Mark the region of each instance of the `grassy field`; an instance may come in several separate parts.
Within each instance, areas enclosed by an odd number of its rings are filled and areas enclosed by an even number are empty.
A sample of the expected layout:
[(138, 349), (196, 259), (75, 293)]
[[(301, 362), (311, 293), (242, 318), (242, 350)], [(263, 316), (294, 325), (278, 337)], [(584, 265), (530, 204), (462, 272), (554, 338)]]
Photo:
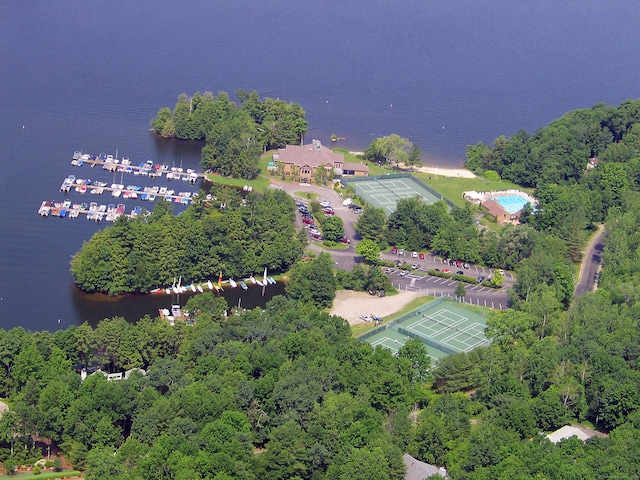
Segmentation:
[(51, 479), (81, 477), (82, 472), (75, 470), (71, 471), (67, 471), (57, 472), (43, 472), (39, 474), (27, 473), (22, 473), (9, 476), (5, 475), (0, 475), (0, 480), (15, 480), (38, 479), (42, 480)]
[(512, 189), (518, 189), (533, 194), (533, 189), (526, 189), (507, 181), (487, 181), (480, 177), (470, 178), (448, 177), (417, 172), (414, 172), (413, 175), (457, 206), (462, 207), (467, 203), (462, 197), (462, 193), (466, 191), (494, 191)]

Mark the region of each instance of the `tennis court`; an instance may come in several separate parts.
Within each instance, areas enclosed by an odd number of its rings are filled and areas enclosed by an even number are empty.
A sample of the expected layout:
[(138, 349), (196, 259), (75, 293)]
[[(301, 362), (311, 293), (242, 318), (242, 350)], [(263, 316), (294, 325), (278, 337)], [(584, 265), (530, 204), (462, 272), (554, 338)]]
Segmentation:
[(489, 345), (490, 341), (485, 337), (486, 319), (481, 315), (468, 309), (453, 301), (438, 299), (413, 311), (394, 321), (384, 325), (360, 338), (374, 346), (381, 345), (396, 354), (400, 347), (410, 338), (417, 338), (427, 345), (429, 355), (436, 361), (450, 354), (462, 352), (468, 352), (478, 347)]
[(352, 187), (355, 193), (361, 198), (373, 207), (382, 208), (389, 214), (395, 211), (398, 200), (419, 196), (423, 198), (427, 203), (432, 204), (442, 199), (439, 195), (410, 175), (401, 174), (399, 175), (390, 175), (379, 177), (367, 177), (364, 179), (361, 177), (356, 177), (343, 179), (344, 184)]

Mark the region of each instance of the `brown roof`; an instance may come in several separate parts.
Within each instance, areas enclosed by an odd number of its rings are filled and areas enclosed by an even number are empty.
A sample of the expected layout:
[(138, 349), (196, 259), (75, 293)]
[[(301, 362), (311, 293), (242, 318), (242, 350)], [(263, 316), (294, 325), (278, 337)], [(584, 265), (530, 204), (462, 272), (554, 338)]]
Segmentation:
[(507, 212), (495, 201), (490, 199), (483, 201), (482, 206), (488, 210), (490, 214), (496, 217), (504, 216)]
[(367, 165), (362, 163), (358, 163), (344, 162), (343, 166), (343, 170), (349, 170), (358, 171), (369, 172), (369, 169)]
[(279, 161), (285, 163), (289, 163), (298, 166), (309, 166), (315, 168), (322, 166), (328, 166), (333, 167), (335, 163), (344, 163), (344, 155), (340, 153), (336, 153), (321, 145), (319, 141), (315, 141), (311, 144), (300, 146), (292, 145), (288, 145), (283, 149), (278, 149)]

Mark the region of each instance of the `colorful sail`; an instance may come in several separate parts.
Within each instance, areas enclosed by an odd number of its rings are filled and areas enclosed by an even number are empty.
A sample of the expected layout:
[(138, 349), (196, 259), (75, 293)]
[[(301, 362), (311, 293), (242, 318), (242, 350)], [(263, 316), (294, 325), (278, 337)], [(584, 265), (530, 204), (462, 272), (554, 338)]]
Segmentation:
[(218, 286), (221, 286), (222, 284), (222, 272), (220, 272), (218, 282)]

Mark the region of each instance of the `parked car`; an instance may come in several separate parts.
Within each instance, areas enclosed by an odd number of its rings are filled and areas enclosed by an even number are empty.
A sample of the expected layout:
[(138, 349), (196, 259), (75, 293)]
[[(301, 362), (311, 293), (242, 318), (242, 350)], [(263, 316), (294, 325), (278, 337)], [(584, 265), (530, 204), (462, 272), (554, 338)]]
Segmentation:
[(412, 253), (412, 258), (418, 258), (418, 253), (414, 251)]
[(482, 275), (481, 275), (477, 278), (477, 282), (480, 283), (484, 281), (485, 279), (486, 278)]
[(302, 221), (303, 221), (304, 224), (313, 225), (314, 225), (314, 223), (313, 219), (305, 217)]
[(466, 262), (463, 266), (465, 269), (469, 269), (470, 267), (471, 266), (467, 263)]
[(459, 268), (463, 265), (463, 262), (459, 260), (455, 262), (457, 264), (455, 265), (458, 269)]
[(420, 260), (424, 260), (425, 259), (425, 255), (423, 253), (419, 253), (419, 258)]
[(330, 206), (330, 202), (329, 201), (324, 199), (321, 199), (317, 202), (323, 207), (328, 207)]
[(443, 264), (448, 264), (448, 262), (449, 260), (445, 258), (443, 258), (442, 261)]
[(397, 254), (398, 250), (398, 248), (394, 246), (393, 248), (392, 246), (391, 253), (396, 254)]
[(353, 213), (356, 214), (360, 214), (364, 211), (360, 208), (357, 208), (353, 210)]
[(420, 266), (417, 264), (413, 264), (412, 267), (413, 270), (415, 270), (419, 269)]
[(345, 236), (341, 238), (340, 241), (341, 242), (346, 244), (350, 244), (352, 242)]
[(456, 274), (461, 275), (465, 274), (464, 273), (464, 271), (460, 270), (456, 271)]
[(406, 276), (408, 273), (408, 271), (404, 270), (403, 270), (399, 272), (399, 276)]
[(405, 255), (405, 253), (404, 249), (399, 249), (398, 251), (398, 255)]
[(318, 239), (318, 240), (322, 238), (321, 234), (317, 232), (311, 234), (314, 239)]
[(450, 260), (449, 263), (450, 266), (455, 266), (456, 264), (457, 263), (453, 260)]
[(450, 269), (446, 268), (441, 271), (444, 273), (450, 273)]

